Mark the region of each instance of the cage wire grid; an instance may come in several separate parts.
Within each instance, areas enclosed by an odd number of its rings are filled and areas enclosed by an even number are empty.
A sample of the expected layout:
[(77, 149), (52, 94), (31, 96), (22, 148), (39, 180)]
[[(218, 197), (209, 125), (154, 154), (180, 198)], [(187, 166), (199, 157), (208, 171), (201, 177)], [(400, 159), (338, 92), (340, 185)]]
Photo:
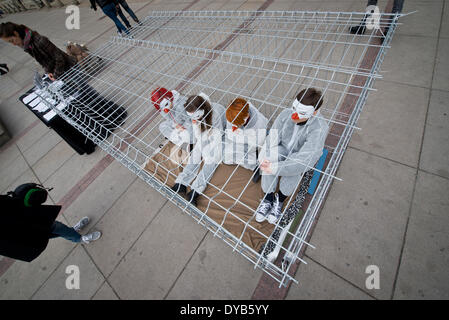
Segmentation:
[[(381, 78), (380, 68), (401, 15), (383, 14), (379, 22), (382, 30), (393, 21), (384, 41), (380, 42), (383, 33), (375, 29), (369, 30), (363, 35), (353, 35), (348, 32), (349, 27), (358, 24), (365, 14), (353, 12), (253, 11), (153, 11), (137, 26), (131, 29), (131, 37), (113, 37), (48, 87), (41, 97), (53, 110), (99, 146), (202, 225), (267, 274), (284, 287), (291, 281), (297, 282), (291, 268), (297, 262), (308, 263), (301, 258), (306, 247), (314, 248), (308, 241), (311, 229), (333, 180), (338, 178), (335, 174), (353, 132), (368, 95), (376, 79)], [(164, 120), (152, 105), (150, 95), (157, 86), (176, 90), (186, 97), (203, 92), (214, 102), (226, 107), (238, 96), (249, 101), (269, 120), (268, 129), (282, 110), (291, 109), (291, 103), (302, 89), (314, 87), (322, 91), (323, 103), (318, 116), (328, 123), (329, 129), (325, 147), (329, 152), (325, 167), (321, 170), (315, 169), (315, 163), (300, 163), (309, 170), (320, 173), (321, 177), (314, 193), (303, 207), (304, 214), (297, 228), (290, 230), (293, 220), (284, 225), (277, 222), (270, 235), (264, 234), (254, 222), (255, 209), (247, 204), (244, 195), (252, 179), (245, 184), (237, 197), (223, 190), (237, 172), (237, 166), (221, 187), (209, 182), (207, 187), (217, 191), (214, 196), (206, 196), (208, 204), (203, 212), (170, 189), (167, 178), (175, 174), (152, 159), (166, 142), (158, 127)], [(126, 121), (114, 129), (106, 124), (111, 123), (112, 112), (99, 107), (99, 102), (72, 104), (78, 96), (89, 93), (89, 89), (79, 83), (87, 83), (105, 98), (126, 109)], [(244, 234), (250, 231), (275, 245), (267, 254), (265, 245), (257, 250), (243, 240)], [(240, 234), (231, 233), (224, 225), (228, 216), (236, 219), (244, 226)], [(150, 162), (169, 171), (164, 182), (144, 167)], [(216, 221), (207, 215), (212, 204), (224, 211), (222, 221)], [(246, 221), (232, 211), (238, 204), (250, 212), (251, 217)], [(228, 207), (216, 200), (217, 194), (224, 194), (233, 201)], [(299, 200), (292, 196), (284, 206), (283, 213), (297, 205)], [(366, 55), (374, 52), (375, 60), (366, 64)], [(274, 238), (275, 231), (281, 234), (278, 239)], [(296, 186), (296, 192), (301, 187), (301, 180)], [(287, 236), (291, 241), (283, 243)]]

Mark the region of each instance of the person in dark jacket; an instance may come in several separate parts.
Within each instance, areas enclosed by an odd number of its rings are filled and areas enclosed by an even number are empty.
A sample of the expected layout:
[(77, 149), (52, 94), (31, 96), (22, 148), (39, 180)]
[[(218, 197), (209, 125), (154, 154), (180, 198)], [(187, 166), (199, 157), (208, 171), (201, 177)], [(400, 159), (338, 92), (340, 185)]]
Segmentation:
[(56, 79), (76, 64), (76, 60), (68, 55), (53, 44), (48, 38), (29, 28), (24, 25), (20, 25), (10, 22), (0, 24), (0, 38), (5, 41), (22, 48), (36, 60), (41, 65), (52, 80)]
[(70, 75), (63, 78), (64, 80), (64, 86), (58, 90), (65, 96), (72, 96), (77, 95), (77, 98), (72, 101), (70, 106), (72, 110), (70, 114), (78, 121), (82, 118), (82, 124), (92, 129), (96, 137), (103, 139), (107, 138), (113, 130), (122, 124), (127, 116), (126, 109), (103, 97), (87, 83), (86, 74), (81, 69), (76, 67), (72, 69), (76, 64), (76, 59), (68, 55), (53, 44), (48, 38), (29, 28), (24, 25), (20, 25), (10, 22), (0, 24), (0, 38), (5, 41), (22, 48), (35, 59), (45, 70), (50, 79), (54, 81), (58, 79), (66, 72), (70, 70)]
[(121, 5), (128, 13), (135, 22), (139, 24), (140, 22), (139, 20), (133, 11), (129, 6), (126, 1), (127, 0), (117, 0), (119, 4), (119, 5), (116, 6), (118, 14), (120, 17), (124, 22), (127, 27), (128, 28), (132, 27), (131, 26), (120, 8)]
[(112, 20), (113, 20), (118, 30), (117, 32), (121, 35), (123, 31), (126, 35), (129, 35), (129, 32), (127, 28), (122, 24), (118, 18), (117, 13), (117, 7), (119, 4), (117, 0), (90, 0), (91, 6), (92, 9), (96, 11), (97, 9), (97, 4), (98, 4), (104, 13), (106, 15)]
[(72, 228), (65, 225), (56, 219), (61, 207), (56, 205), (41, 205), (29, 207), (23, 205), (22, 201), (6, 195), (0, 195), (0, 205), (2, 209), (1, 218), (3, 228), (0, 234), (0, 255), (19, 260), (30, 262), (37, 258), (46, 248), (50, 239), (58, 237), (62, 237), (76, 243), (82, 242), (87, 244), (100, 238), (101, 233), (96, 231), (83, 236), (78, 232), (89, 223), (89, 218), (85, 217)]

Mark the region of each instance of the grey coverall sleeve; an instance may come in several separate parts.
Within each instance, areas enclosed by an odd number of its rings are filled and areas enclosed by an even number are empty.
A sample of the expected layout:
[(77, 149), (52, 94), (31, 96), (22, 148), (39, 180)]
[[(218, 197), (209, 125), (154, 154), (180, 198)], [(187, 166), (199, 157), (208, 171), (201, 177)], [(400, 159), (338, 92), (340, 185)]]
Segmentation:
[(325, 140), (327, 136), (327, 127), (322, 127), (318, 127), (313, 129), (308, 135), (305, 142), (298, 152), (292, 153), (288, 158), (283, 161), (279, 162), (279, 167), (276, 173), (280, 176), (296, 176), (300, 175), (304, 172), (313, 168), (321, 156), (323, 151)]
[(276, 119), (271, 127), (263, 145), (259, 153), (259, 159), (258, 157), (259, 162), (263, 162), (262, 161), (278, 154), (278, 152), (276, 149), (280, 143), (281, 135), (281, 130), (283, 122), (282, 112)]

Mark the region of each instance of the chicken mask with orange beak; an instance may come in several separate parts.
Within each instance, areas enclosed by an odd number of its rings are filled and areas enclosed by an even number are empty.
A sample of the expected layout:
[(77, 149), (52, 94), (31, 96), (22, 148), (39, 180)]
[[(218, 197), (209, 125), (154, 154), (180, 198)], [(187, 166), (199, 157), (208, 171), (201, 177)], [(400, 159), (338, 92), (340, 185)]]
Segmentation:
[(240, 128), (245, 126), (248, 123), (249, 117), (250, 119), (249, 114), (244, 120), (244, 122), (242, 126), (237, 126), (233, 124), (234, 123), (227, 121), (231, 124), (232, 132), (234, 132)]
[(193, 112), (186, 112), (187, 114), (191, 119), (194, 124), (199, 123), (202, 118), (204, 114), (204, 110), (203, 109), (199, 109)]
[(291, 120), (308, 119), (314, 115), (315, 110), (314, 106), (309, 105), (305, 105), (301, 103), (296, 99), (295, 99), (292, 105), (293, 112), (294, 112), (291, 117), (293, 119)]

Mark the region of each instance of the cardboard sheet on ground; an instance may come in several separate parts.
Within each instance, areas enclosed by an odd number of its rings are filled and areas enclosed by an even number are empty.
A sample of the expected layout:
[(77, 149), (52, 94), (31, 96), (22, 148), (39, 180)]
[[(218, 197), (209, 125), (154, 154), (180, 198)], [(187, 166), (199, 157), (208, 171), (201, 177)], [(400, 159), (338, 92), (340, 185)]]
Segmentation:
[[(259, 223), (255, 221), (254, 213), (263, 197), (263, 193), (260, 185), (260, 181), (256, 184), (251, 181), (252, 172), (240, 166), (220, 164), (216, 171), (204, 193), (206, 197), (201, 195), (198, 199), (198, 209), (206, 213), (207, 216), (211, 218), (238, 238), (243, 234), (242, 241), (258, 252), (272, 232), (275, 226), (266, 221)], [(182, 170), (182, 166), (179, 165), (186, 156), (182, 157), (177, 146), (169, 142), (163, 146), (161, 150), (150, 159), (145, 166), (145, 170), (156, 177), (160, 181), (169, 186), (173, 186), (177, 176)], [(175, 154), (178, 158), (177, 162), (170, 160), (170, 154)], [(245, 230), (245, 224), (250, 221), (249, 225), (257, 229), (258, 231), (248, 227)], [(231, 211), (235, 216), (226, 213), (226, 208), (231, 208)], [(239, 199), (238, 203), (229, 196)], [(247, 184), (248, 185), (244, 193), (240, 195)], [(209, 201), (210, 198), (215, 201)]]

